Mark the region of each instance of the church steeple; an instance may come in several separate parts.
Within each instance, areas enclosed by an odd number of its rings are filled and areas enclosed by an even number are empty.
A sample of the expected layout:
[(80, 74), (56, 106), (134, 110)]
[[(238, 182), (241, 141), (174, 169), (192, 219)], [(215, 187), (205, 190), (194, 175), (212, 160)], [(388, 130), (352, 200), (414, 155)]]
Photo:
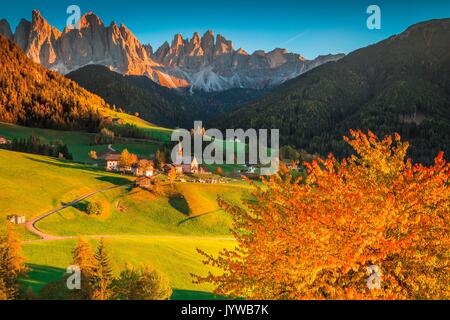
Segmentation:
[(183, 160), (183, 148), (181, 142), (179, 142), (178, 145), (177, 156), (176, 163), (181, 164)]

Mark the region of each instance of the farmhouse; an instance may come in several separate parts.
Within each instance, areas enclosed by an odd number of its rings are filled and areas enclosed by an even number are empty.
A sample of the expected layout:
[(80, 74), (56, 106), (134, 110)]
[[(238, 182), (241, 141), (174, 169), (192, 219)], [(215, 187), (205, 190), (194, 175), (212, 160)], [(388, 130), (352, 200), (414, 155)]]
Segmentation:
[(147, 186), (151, 185), (152, 181), (149, 177), (144, 176), (139, 178), (135, 181), (136, 188), (137, 187), (149, 187)]
[(11, 141), (2, 136), (0, 136), (0, 145), (5, 145), (11, 143)]
[(25, 216), (21, 216), (13, 215), (14, 216), (9, 216), (8, 219), (11, 223), (18, 224), (24, 224), (26, 222), (26, 218)]
[(131, 170), (135, 176), (139, 177), (143, 176), (148, 177), (152, 177), (154, 174), (154, 169), (153, 162), (148, 162), (150, 163), (148, 167), (144, 169), (141, 168), (138, 163), (134, 164), (131, 169)]
[[(183, 163), (187, 163), (189, 164), (182, 164), (182, 172), (186, 174), (195, 174), (199, 173), (199, 164), (197, 159), (195, 158), (197, 157), (193, 157), (191, 161), (190, 156), (187, 160), (189, 161), (183, 161)], [(188, 163), (190, 162), (190, 164)]]
[(123, 119), (119, 118), (113, 118), (112, 120), (113, 124), (121, 125), (125, 124), (124, 123)]
[(120, 154), (109, 154), (105, 156), (106, 166), (106, 170), (109, 171), (117, 171), (119, 170)]
[(164, 170), (167, 174), (174, 167), (177, 174), (183, 174), (183, 167), (182, 165), (174, 164), (167, 164), (164, 166)]

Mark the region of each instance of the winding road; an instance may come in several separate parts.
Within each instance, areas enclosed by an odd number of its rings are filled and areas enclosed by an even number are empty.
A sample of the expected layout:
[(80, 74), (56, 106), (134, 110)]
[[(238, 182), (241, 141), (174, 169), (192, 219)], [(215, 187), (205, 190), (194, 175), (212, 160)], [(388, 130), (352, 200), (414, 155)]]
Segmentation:
[(41, 231), (36, 227), (36, 223), (51, 215), (55, 214), (82, 201), (99, 193), (102, 193), (114, 189), (128, 187), (132, 184), (123, 185), (114, 186), (95, 191), (78, 198), (57, 208), (47, 212), (26, 223), (25, 226), (27, 230), (36, 235), (40, 237), (40, 240), (60, 240), (68, 238), (66, 237), (62, 237), (50, 235), (45, 233)]
[[(127, 184), (125, 185), (113, 186), (95, 191), (78, 198), (57, 208), (47, 212), (26, 223), (25, 225), (26, 229), (40, 238), (39, 240), (32, 240), (22, 241), (25, 243), (32, 243), (46, 241), (61, 240), (76, 239), (82, 236), (86, 238), (113, 238), (118, 236), (116, 235), (90, 235), (68, 236), (57, 236), (48, 234), (40, 230), (35, 226), (38, 222), (50, 216), (76, 204), (88, 198), (100, 193), (119, 188), (129, 187), (133, 184)], [(185, 239), (187, 236), (167, 235), (122, 235), (128, 238), (161, 239)], [(190, 239), (207, 240), (213, 240), (234, 241), (234, 238), (226, 237), (211, 237), (193, 236), (189, 236)]]

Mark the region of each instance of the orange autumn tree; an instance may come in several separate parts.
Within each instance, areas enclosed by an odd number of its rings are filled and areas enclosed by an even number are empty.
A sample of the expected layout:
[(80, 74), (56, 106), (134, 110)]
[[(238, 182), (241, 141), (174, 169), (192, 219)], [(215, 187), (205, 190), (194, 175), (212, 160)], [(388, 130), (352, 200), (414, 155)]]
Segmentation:
[[(233, 250), (224, 250), (216, 257), (199, 250), (205, 258), (205, 263), (222, 271), (220, 275), (211, 273), (207, 276), (194, 276), (194, 283), (208, 282), (214, 285), (216, 294), (253, 299), (450, 299), (450, 164), (445, 161), (442, 152), (436, 157), (434, 165), (412, 164), (406, 157), (408, 144), (401, 141), (398, 135), (385, 137), (381, 142), (372, 132), (351, 131), (351, 138), (344, 138), (354, 149), (357, 154), (339, 162), (331, 155), (326, 159), (319, 159), (306, 165), (307, 171), (306, 177), (295, 178), (283, 164), (279, 173), (263, 181), (261, 186), (254, 184), (253, 201), (246, 201), (245, 208), (233, 205), (219, 199), (220, 204), (233, 218), (232, 232), (237, 241), (237, 247)], [(368, 285), (371, 275), (368, 269), (374, 267), (379, 269), (379, 288)]]

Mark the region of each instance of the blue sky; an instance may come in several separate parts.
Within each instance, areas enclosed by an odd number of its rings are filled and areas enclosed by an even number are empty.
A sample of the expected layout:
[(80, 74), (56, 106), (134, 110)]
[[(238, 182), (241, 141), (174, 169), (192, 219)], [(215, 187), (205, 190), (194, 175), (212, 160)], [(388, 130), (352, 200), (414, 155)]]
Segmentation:
[[(93, 11), (108, 25), (112, 20), (127, 25), (143, 43), (150, 43), (155, 49), (165, 41), (171, 41), (175, 33), (181, 33), (185, 37), (191, 37), (196, 30), (202, 34), (207, 30), (211, 29), (233, 41), (236, 48), (242, 47), (250, 53), (257, 49), (270, 50), (279, 47), (301, 54), (308, 58), (313, 58), (319, 54), (338, 53), (346, 53), (379, 41), (391, 35), (399, 33), (412, 24), (429, 19), (450, 17), (450, 0), (430, 0), (424, 1), (408, 0), (347, 0), (337, 1), (321, 0), (315, 1), (259, 0), (191, 1), (111, 0), (2, 0), (0, 18), (6, 18), (14, 28), (21, 18), (31, 19), (31, 10), (38, 9), (51, 24), (63, 29), (67, 18), (66, 10), (68, 5), (75, 4), (80, 6), (82, 13)], [(369, 30), (366, 26), (367, 15), (366, 10), (370, 4), (380, 5), (382, 17), (382, 30)]]

